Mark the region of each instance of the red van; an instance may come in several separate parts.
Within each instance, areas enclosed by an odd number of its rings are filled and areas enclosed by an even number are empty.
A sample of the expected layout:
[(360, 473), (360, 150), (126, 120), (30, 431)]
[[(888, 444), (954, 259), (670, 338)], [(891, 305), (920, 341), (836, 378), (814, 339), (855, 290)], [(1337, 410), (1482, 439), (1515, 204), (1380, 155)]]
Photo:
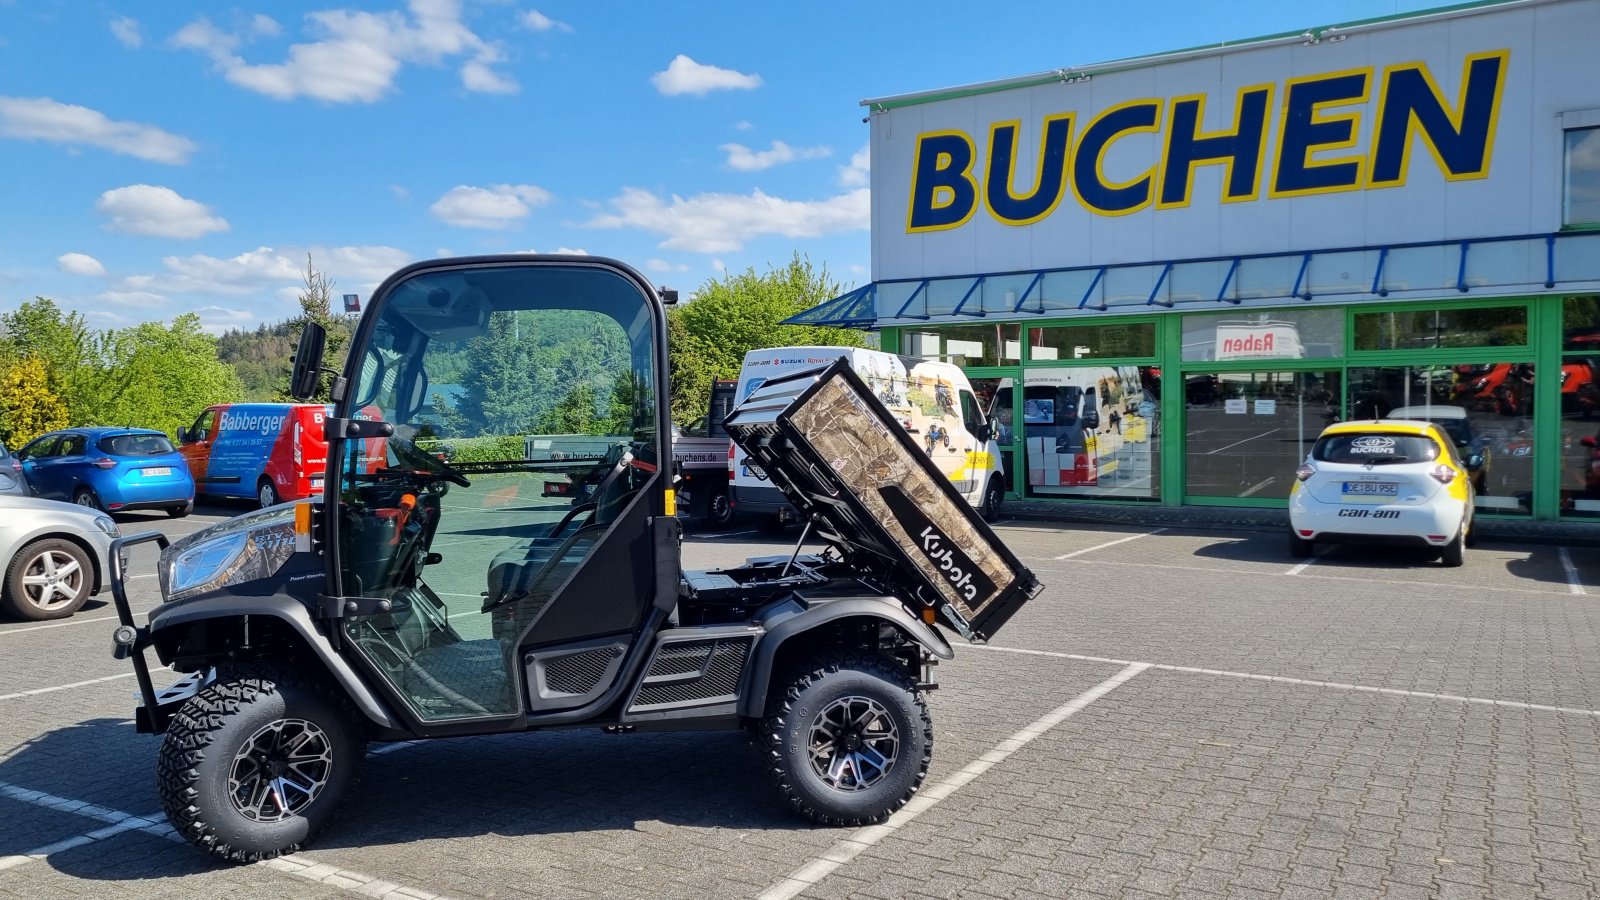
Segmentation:
[(191, 427), (178, 429), (179, 450), (187, 461), (195, 481), (197, 495), (253, 498), (263, 507), (312, 496), (322, 490), (327, 454), (323, 423), (331, 408), (321, 404), (247, 404), (215, 404), (202, 412)]

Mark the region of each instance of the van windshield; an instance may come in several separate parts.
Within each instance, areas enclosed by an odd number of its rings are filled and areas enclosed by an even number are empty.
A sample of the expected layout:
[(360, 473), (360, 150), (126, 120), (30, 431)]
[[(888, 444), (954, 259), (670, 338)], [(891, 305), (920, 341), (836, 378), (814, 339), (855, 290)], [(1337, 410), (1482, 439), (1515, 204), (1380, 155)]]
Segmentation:
[(102, 437), (97, 443), (99, 451), (115, 456), (154, 456), (174, 452), (174, 448), (166, 436), (157, 434), (125, 434)]

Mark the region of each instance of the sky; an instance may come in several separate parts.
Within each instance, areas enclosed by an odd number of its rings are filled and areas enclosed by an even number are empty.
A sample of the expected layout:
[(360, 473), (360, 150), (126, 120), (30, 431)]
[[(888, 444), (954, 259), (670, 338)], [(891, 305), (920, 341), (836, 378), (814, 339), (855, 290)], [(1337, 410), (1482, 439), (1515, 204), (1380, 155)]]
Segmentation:
[(108, 329), (194, 312), (212, 333), (281, 321), (295, 314), (308, 256), (340, 294), (368, 295), (386, 275), (408, 262), (440, 256), (521, 252), (579, 252), (615, 257), (687, 295), (725, 273), (780, 266), (798, 251), (846, 288), (866, 282), (870, 272), (868, 130), (859, 101), (1435, 7), (1441, 3), (1400, 0), (1279, 0), (959, 3), (942, 1), (808, 4), (524, 2), (520, 0), (277, 0), (252, 6), (193, 1), (0, 0), (0, 311), (42, 295)]

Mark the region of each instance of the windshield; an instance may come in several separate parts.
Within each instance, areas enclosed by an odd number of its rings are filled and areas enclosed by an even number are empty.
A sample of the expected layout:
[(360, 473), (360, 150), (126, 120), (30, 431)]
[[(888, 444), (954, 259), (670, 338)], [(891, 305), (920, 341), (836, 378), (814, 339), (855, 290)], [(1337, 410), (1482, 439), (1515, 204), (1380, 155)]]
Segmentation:
[(100, 451), (115, 456), (156, 456), (174, 452), (174, 447), (165, 435), (155, 434), (124, 434), (101, 437), (96, 445)]
[(1373, 465), (1431, 461), (1438, 457), (1438, 446), (1431, 438), (1415, 435), (1379, 432), (1331, 434), (1320, 438), (1312, 449), (1312, 458), (1318, 461), (1342, 464)]

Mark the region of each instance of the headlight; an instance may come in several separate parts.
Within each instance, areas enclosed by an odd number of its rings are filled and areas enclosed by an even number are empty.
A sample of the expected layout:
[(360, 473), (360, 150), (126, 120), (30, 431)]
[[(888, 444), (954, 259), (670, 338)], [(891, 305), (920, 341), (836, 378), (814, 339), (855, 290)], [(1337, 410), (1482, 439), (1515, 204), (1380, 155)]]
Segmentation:
[(240, 556), (248, 541), (250, 532), (241, 532), (203, 543), (180, 554), (173, 562), (172, 574), (168, 589), (170, 594), (174, 595), (215, 580), (220, 573)]
[(106, 516), (98, 516), (93, 519), (93, 524), (101, 531), (109, 536), (116, 537), (119, 535), (119, 530), (114, 520)]

